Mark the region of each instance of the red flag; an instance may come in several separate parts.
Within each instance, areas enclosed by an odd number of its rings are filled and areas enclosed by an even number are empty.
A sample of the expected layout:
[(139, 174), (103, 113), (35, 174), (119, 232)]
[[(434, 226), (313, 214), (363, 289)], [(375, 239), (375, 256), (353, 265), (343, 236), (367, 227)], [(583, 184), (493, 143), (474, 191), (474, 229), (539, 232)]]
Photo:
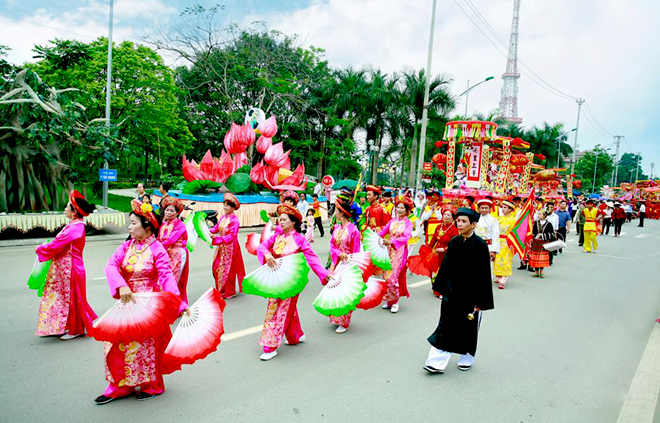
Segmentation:
[(528, 199), (524, 205), (516, 222), (506, 239), (508, 244), (520, 258), (524, 258), (525, 245), (529, 237), (531, 237), (533, 203), (534, 197), (533, 190)]

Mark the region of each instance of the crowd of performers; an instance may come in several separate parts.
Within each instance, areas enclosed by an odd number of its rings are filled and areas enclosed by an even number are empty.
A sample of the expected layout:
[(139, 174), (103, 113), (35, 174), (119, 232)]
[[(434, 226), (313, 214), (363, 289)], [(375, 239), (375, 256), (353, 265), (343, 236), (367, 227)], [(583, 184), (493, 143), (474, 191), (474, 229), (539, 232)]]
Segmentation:
[[(365, 250), (365, 240), (375, 232), (388, 258), (388, 266), (369, 265), (363, 272), (364, 283), (376, 277), (384, 286), (377, 302), (392, 313), (399, 312), (401, 298), (409, 296), (406, 281), (407, 271), (430, 277), (434, 295), (442, 300), (440, 323), (429, 339), (432, 346), (424, 368), (433, 373), (443, 373), (452, 353), (462, 354), (457, 367), (468, 370), (474, 363), (481, 311), (493, 308), (493, 281), (500, 290), (505, 288), (512, 273), (514, 252), (506, 237), (518, 222), (524, 201), (519, 197), (493, 199), (465, 197), (459, 207), (443, 201), (441, 192), (434, 190), (396, 195), (375, 186), (366, 186), (366, 195), (358, 197), (351, 190), (343, 190), (334, 201), (331, 222), (330, 256), (326, 266), (310, 246), (317, 225), (318, 195), (311, 206), (293, 191), (282, 192), (274, 219), (265, 229), (256, 253), (259, 264), (277, 269), (277, 259), (301, 253), (309, 267), (323, 285), (333, 281), (336, 271), (355, 254)], [(134, 302), (136, 293), (170, 292), (177, 300), (174, 306), (177, 316), (188, 311), (187, 289), (189, 269), (188, 232), (180, 217), (185, 207), (179, 199), (164, 194), (158, 215), (149, 202), (133, 199), (129, 230), (130, 238), (119, 247), (108, 261), (105, 271), (110, 295), (123, 304)], [(86, 301), (86, 275), (82, 256), (85, 245), (85, 217), (96, 208), (74, 190), (64, 211), (70, 222), (52, 241), (37, 248), (38, 261), (52, 260), (40, 304), (36, 334), (40, 336), (59, 336), (65, 341), (95, 331), (93, 323), (97, 316)], [(622, 223), (629, 218), (621, 204), (599, 204), (589, 199), (573, 204), (536, 199), (531, 234), (518, 269), (532, 271), (536, 277), (544, 278), (544, 271), (562, 249), (548, 249), (546, 244), (565, 239), (572, 223), (576, 225), (585, 253), (594, 253), (598, 250), (597, 234), (608, 234), (610, 222), (614, 225), (613, 236), (619, 236)], [(107, 389), (95, 401), (100, 405), (135, 394), (138, 400), (149, 399), (164, 392), (163, 376), (181, 368), (164, 360), (164, 352), (172, 335), (169, 328), (153, 337), (105, 343)], [(211, 267), (216, 291), (226, 300), (240, 293), (246, 275), (239, 239), (240, 222), (235, 212), (242, 205), (234, 195), (227, 193), (224, 198), (224, 213), (209, 231), (215, 253)], [(299, 293), (286, 298), (268, 298), (265, 317), (259, 343), (263, 350), (260, 358), (265, 361), (274, 358), (282, 342), (292, 345), (306, 341), (297, 308)], [(340, 315), (328, 315), (337, 333), (345, 333), (350, 327), (354, 308)], [(472, 268), (474, 277), (467, 280), (461, 276), (465, 268)], [(412, 254), (417, 239), (420, 247)], [(643, 208), (639, 220), (643, 226)]]

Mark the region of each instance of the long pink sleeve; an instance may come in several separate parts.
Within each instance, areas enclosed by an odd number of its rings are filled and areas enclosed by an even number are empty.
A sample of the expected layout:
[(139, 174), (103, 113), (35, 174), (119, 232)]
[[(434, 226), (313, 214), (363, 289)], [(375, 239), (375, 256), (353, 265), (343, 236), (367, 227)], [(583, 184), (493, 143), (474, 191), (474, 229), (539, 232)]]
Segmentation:
[(127, 250), (133, 240), (128, 240), (118, 247), (114, 254), (109, 259), (105, 268), (105, 273), (111, 296), (114, 298), (119, 298), (119, 294), (118, 291), (120, 287), (128, 286), (121, 272), (121, 265), (124, 259)]
[(384, 238), (389, 232), (390, 225), (392, 221), (393, 220), (391, 220), (387, 222), (387, 223), (378, 233), (378, 235), (382, 238)]
[[(240, 225), (238, 217), (234, 215), (231, 215), (229, 225), (228, 225), (224, 235), (213, 238), (212, 245), (227, 244), (233, 242), (233, 240), (237, 238)], [(217, 230), (213, 233), (219, 232), (216, 228), (218, 228), (219, 223), (213, 228)]]
[(411, 237), (412, 233), (413, 224), (410, 220), (406, 219), (405, 224), (406, 225), (404, 231), (401, 236), (395, 237), (392, 236), (390, 239), (392, 242), (392, 246), (396, 249), (400, 248), (406, 245)]
[(313, 272), (317, 275), (317, 276), (323, 283), (330, 273), (321, 263), (320, 259), (313, 250), (311, 246), (305, 237), (299, 233), (294, 234), (294, 239), (300, 250), (304, 255), (306, 259), (308, 264)]
[[(158, 281), (163, 291), (171, 292), (180, 298), (180, 292), (178, 288), (176, 280), (174, 278), (171, 268), (169, 257), (164, 247), (157, 240), (150, 245), (154, 261), (154, 264), (158, 273)], [(186, 302), (182, 301), (179, 307), (179, 313), (186, 309), (188, 306)]]
[(360, 232), (359, 231), (355, 225), (351, 224), (349, 225), (350, 231), (350, 242), (349, 240), (350, 249), (351, 253), (356, 253), (360, 252), (361, 246)]
[(169, 235), (166, 239), (159, 239), (159, 240), (165, 249), (168, 249), (175, 243), (180, 239), (182, 239), (182, 247), (185, 247), (187, 243), (187, 230), (184, 223), (180, 219), (176, 218), (173, 225), (173, 228)]
[(257, 259), (262, 266), (265, 262), (265, 255), (270, 254), (270, 250), (276, 239), (279, 233), (275, 233), (270, 237), (260, 244), (257, 248)]
[(70, 223), (57, 234), (54, 240), (42, 245), (39, 245), (36, 249), (36, 251), (39, 261), (42, 262), (53, 259), (59, 255), (76, 240), (85, 235), (85, 225), (82, 223)]

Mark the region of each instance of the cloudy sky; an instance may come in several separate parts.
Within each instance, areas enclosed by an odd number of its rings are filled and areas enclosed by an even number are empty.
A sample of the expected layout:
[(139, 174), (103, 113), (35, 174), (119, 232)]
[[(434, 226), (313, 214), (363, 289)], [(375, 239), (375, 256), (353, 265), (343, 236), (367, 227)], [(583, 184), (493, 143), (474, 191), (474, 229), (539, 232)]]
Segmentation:
[[(652, 0), (617, 1), (613, 0), (566, 0), (536, 1), (522, 0), (520, 12), (519, 58), (523, 63), (519, 85), (519, 114), (525, 126), (549, 122), (563, 122), (568, 130), (575, 127), (578, 107), (574, 98), (584, 98), (578, 138), (579, 149), (588, 149), (598, 145), (614, 148), (612, 135), (624, 135), (621, 152), (642, 152), (644, 172), (650, 173), (650, 163), (656, 163), (655, 176), (660, 173), (660, 109), (657, 104), (660, 91), (660, 49), (657, 44), (660, 28), (654, 18), (660, 16), (660, 2)], [(225, 5), (223, 19), (248, 25), (255, 21), (265, 21), (270, 28), (298, 34), (303, 44), (325, 48), (329, 64), (340, 67), (378, 67), (387, 72), (399, 71), (405, 68), (420, 68), (426, 66), (432, 0), (246, 0), (200, 1), (195, 2), (207, 6), (217, 3)], [(498, 106), (512, 20), (513, 0), (439, 0), (438, 4), (432, 72), (445, 74), (453, 80), (452, 92), (461, 94), (469, 80), (472, 84), (492, 75), (497, 78), (478, 87), (469, 95), (469, 112), (489, 112)], [(10, 61), (16, 63), (32, 60), (31, 47), (55, 38), (69, 38), (89, 41), (107, 33), (108, 0), (5, 0), (0, 3), (0, 44), (11, 46)], [(194, 2), (182, 0), (115, 0), (115, 41), (138, 39), (138, 33), (164, 22), (176, 22), (180, 11)], [(456, 112), (462, 114), (465, 104), (462, 96)]]

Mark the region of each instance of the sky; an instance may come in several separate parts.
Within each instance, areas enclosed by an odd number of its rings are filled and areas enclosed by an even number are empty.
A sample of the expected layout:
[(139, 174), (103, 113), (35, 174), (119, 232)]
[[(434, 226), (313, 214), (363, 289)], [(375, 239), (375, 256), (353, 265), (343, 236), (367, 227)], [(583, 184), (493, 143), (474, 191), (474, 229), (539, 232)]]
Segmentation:
[[(660, 129), (660, 108), (657, 100), (660, 95), (660, 46), (660, 27), (653, 18), (660, 15), (660, 2), (652, 0), (621, 1), (617, 0), (569, 0), (537, 1), (521, 0), (518, 55), (522, 75), (519, 81), (518, 112), (525, 126), (562, 122), (568, 131), (576, 126), (578, 107), (575, 98), (587, 99), (581, 110), (578, 137), (578, 150), (587, 150), (597, 145), (614, 150), (613, 135), (624, 135), (620, 152), (641, 152), (643, 159), (641, 165), (646, 175), (651, 173), (651, 163), (655, 163), (654, 176), (660, 174)], [(158, 26), (177, 22), (182, 9), (197, 3), (206, 6), (223, 5), (222, 20), (248, 26), (257, 21), (264, 21), (270, 29), (276, 29), (290, 35), (298, 34), (301, 45), (322, 47), (331, 66), (356, 68), (371, 67), (390, 72), (426, 67), (433, 0), (229, 0), (225, 1), (143, 0), (114, 0), (114, 41), (139, 40), (140, 34)], [(468, 111), (487, 113), (498, 108), (512, 22), (513, 0), (439, 0), (437, 6), (433, 53), (432, 72), (452, 79), (451, 91), (455, 96), (464, 91), (469, 80), (471, 85), (490, 76), (496, 77), (474, 89), (469, 96)], [(0, 43), (12, 47), (8, 61), (17, 64), (32, 60), (32, 47), (55, 38), (64, 38), (88, 41), (107, 34), (108, 0), (4, 0), (0, 5)], [(464, 114), (465, 96), (459, 98), (455, 114)], [(575, 132), (568, 140), (573, 145)]]

